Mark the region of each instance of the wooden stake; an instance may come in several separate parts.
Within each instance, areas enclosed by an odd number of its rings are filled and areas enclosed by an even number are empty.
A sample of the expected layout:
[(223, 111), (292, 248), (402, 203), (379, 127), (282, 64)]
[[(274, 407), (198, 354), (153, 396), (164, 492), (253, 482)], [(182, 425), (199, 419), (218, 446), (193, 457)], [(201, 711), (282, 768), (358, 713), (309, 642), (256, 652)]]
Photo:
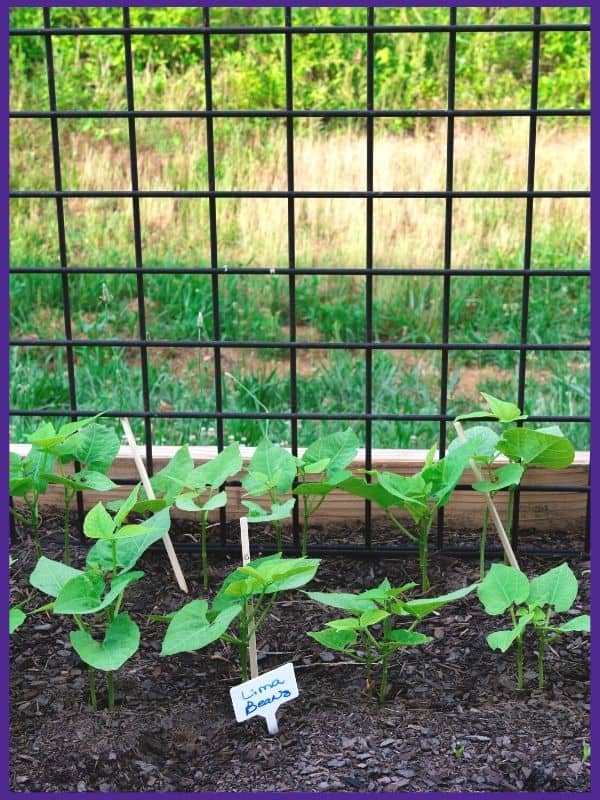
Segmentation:
[[(500, 517), (489, 492), (483, 492), (502, 545), (511, 566), (517, 569), (520, 569), (516, 558)], [(483, 481), (483, 476), (478, 466), (474, 460), (470, 459), (469, 463), (472, 471), (478, 481)], [(463, 442), (468, 441), (465, 435), (460, 420), (453, 423), (459, 439)]]
[[(242, 555), (242, 562), (244, 566), (250, 561), (250, 552), (248, 530), (248, 524), (247, 517), (240, 517), (240, 532)], [(251, 679), (256, 678), (258, 673), (256, 635), (254, 632), (249, 640), (249, 655)], [(253, 621), (253, 604), (250, 599), (247, 603), (249, 623)]]
[[(140, 478), (148, 499), (155, 499), (155, 495), (149, 480), (147, 472), (139, 451), (135, 438), (127, 418), (121, 418), (121, 423), (127, 439), (132, 451), (133, 456)], [(172, 543), (169, 534), (167, 533), (161, 538), (166, 550), (179, 587), (183, 592), (188, 593), (188, 587)]]

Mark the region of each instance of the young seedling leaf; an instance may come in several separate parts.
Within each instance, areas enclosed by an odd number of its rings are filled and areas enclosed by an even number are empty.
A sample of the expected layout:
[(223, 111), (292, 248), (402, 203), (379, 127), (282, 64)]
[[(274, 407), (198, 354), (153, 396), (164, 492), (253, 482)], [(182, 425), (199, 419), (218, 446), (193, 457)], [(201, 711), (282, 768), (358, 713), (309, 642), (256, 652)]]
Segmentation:
[(378, 624), (384, 619), (390, 616), (389, 612), (385, 611), (382, 609), (374, 609), (362, 613), (359, 619), (360, 628), (363, 628)]
[(431, 483), (430, 496), (434, 503), (436, 508), (440, 508), (446, 505), (469, 463), (469, 461), (477, 451), (479, 447), (479, 439), (475, 437), (462, 443), (441, 459), (429, 467), (425, 467), (421, 472), (421, 476), (424, 481)]
[(208, 512), (215, 509), (223, 507), (227, 504), (227, 495), (225, 490), (214, 495), (206, 501), (203, 505), (201, 509), (204, 512)]
[(340, 630), (355, 630), (361, 627), (366, 627), (366, 625), (362, 625), (358, 617), (346, 617), (333, 620), (327, 622), (326, 625), (337, 631)]
[(45, 475), (49, 484), (57, 484), (62, 485), (77, 491), (91, 490), (98, 491), (106, 491), (112, 489), (118, 488), (116, 484), (104, 474), (100, 472), (85, 470), (68, 477), (52, 474)]
[(403, 476), (388, 472), (380, 472), (373, 471), (383, 489), (396, 499), (395, 505), (407, 508), (413, 517), (418, 519), (423, 513), (428, 511), (427, 501), (427, 486), (421, 475)]
[(207, 618), (208, 606), (207, 600), (194, 600), (184, 606), (174, 614), (168, 627), (163, 641), (161, 653), (162, 656), (172, 655), (178, 653), (198, 650), (219, 639), (226, 631), (231, 623), (241, 612), (242, 606), (238, 603), (222, 610), (211, 623)]
[(156, 495), (160, 495), (169, 500), (170, 502), (187, 488), (187, 480), (194, 468), (194, 463), (189, 453), (189, 449), (188, 445), (184, 445), (175, 454), (165, 467), (157, 473), (150, 479), (150, 483)]
[[(484, 463), (492, 463), (497, 452), (497, 443), (500, 437), (492, 428), (481, 425), (477, 425), (467, 428), (464, 432), (466, 440), (473, 440), (477, 439), (479, 443), (476, 451), (473, 455), (473, 459), (477, 462)], [(462, 445), (462, 440), (456, 437), (448, 446), (448, 453), (452, 452)]]
[(274, 502), (271, 506), (271, 511), (269, 512), (264, 509), (258, 504), (251, 501), (243, 500), (241, 501), (248, 509), (247, 519), (249, 523), (261, 523), (282, 520), (290, 517), (295, 503), (295, 498), (292, 498), (281, 504)]
[(104, 579), (97, 575), (87, 572), (74, 578), (65, 585), (57, 597), (52, 611), (57, 614), (85, 614), (96, 613), (109, 606), (126, 587), (126, 586), (142, 577), (144, 573), (140, 571), (119, 574), (112, 580), (110, 589), (104, 597), (101, 596), (105, 586)]
[(122, 539), (133, 537), (152, 535), (153, 537), (157, 532), (162, 536), (166, 535), (169, 531), (171, 522), (170, 517), (170, 509), (166, 508), (150, 517), (141, 523), (122, 526), (115, 534), (115, 538)]
[(120, 445), (119, 437), (113, 429), (97, 423), (93, 423), (76, 434), (76, 446), (71, 449), (69, 453), (73, 460), (78, 461), (90, 470), (106, 473), (117, 456)]
[(138, 500), (138, 497), (141, 484), (137, 484), (132, 490), (120, 507), (114, 519), (115, 527), (120, 527), (129, 514), (132, 512)]
[(513, 428), (504, 431), (498, 443), (498, 450), (513, 461), (520, 461), (524, 464), (554, 469), (561, 469), (567, 467), (574, 461), (574, 449), (570, 441), (563, 436), (557, 436), (528, 429), (520, 428)]
[[(133, 568), (143, 553), (153, 544), (161, 539), (163, 534), (161, 529), (156, 528), (141, 536), (116, 540), (117, 566), (121, 572), (126, 572)], [(100, 567), (104, 572), (112, 570), (112, 541), (100, 539), (89, 551), (86, 558), (86, 568), (92, 569), (96, 566)]]
[(493, 564), (483, 580), (477, 587), (477, 594), (487, 613), (491, 615), (501, 614), (513, 604), (523, 603), (529, 595), (530, 585), (527, 576), (519, 570), (503, 564)]
[(139, 649), (140, 635), (139, 628), (126, 612), (117, 615), (107, 628), (103, 642), (96, 642), (89, 633), (79, 630), (70, 633), (70, 640), (74, 649), (85, 663), (96, 669), (104, 671), (113, 671), (118, 669)]
[(349, 646), (357, 641), (357, 635), (356, 631), (345, 629), (339, 631), (329, 627), (323, 630), (308, 632), (308, 635), (320, 644), (329, 649), (341, 652), (345, 652)]
[(88, 513), (84, 520), (83, 530), (85, 535), (90, 538), (101, 539), (112, 539), (116, 526), (115, 521), (99, 501)]
[(27, 441), (29, 442), (37, 448), (48, 448), (62, 441), (63, 437), (58, 435), (52, 423), (47, 422), (41, 424), (35, 431), (26, 437)]
[(180, 510), (192, 513), (200, 512), (201, 508), (195, 501), (198, 497), (197, 492), (188, 492), (178, 495), (174, 500), (175, 506)]
[(590, 615), (584, 614), (573, 618), (570, 620), (560, 625), (556, 630), (563, 632), (590, 632)]
[(557, 612), (563, 612), (570, 609), (577, 595), (578, 587), (577, 579), (566, 562), (529, 581), (530, 583), (530, 591), (527, 600), (529, 606), (545, 607), (549, 605)]
[(524, 468), (521, 464), (515, 463), (509, 463), (495, 470), (493, 474), (495, 479), (491, 481), (477, 481), (472, 485), (475, 490), (483, 492), (495, 492), (511, 486), (517, 486), (520, 482), (524, 472)]
[[(245, 576), (240, 567), (229, 574), (225, 579), (213, 601), (212, 610), (219, 611), (229, 606), (233, 603), (238, 603), (237, 599), (226, 593), (228, 588), (231, 584), (244, 579)], [(270, 555), (251, 560), (246, 566), (251, 566), (258, 569), (261, 564), (279, 560), (283, 557), (281, 551)]]
[(327, 460), (326, 464), (320, 471), (326, 468), (328, 476), (345, 469), (354, 459), (358, 450), (358, 440), (353, 430), (349, 428), (344, 431), (324, 436), (312, 443), (306, 450), (302, 458), (304, 471), (308, 473), (307, 467), (316, 463), (322, 463)]
[(392, 507), (398, 504), (398, 498), (385, 489), (380, 483), (368, 483), (364, 480), (355, 477), (351, 477), (338, 484), (338, 488), (352, 495), (366, 499), (376, 503), (384, 509)]
[(527, 614), (522, 616), (516, 626), (510, 630), (497, 631), (489, 634), (486, 639), (491, 649), (495, 650), (497, 649), (506, 652), (517, 638), (522, 634), (525, 628), (532, 618), (534, 614)]
[(192, 470), (185, 481), (188, 488), (202, 488), (209, 486), (214, 489), (219, 487), (229, 478), (237, 474), (242, 468), (242, 459), (238, 443), (233, 443), (227, 447), (212, 460)]
[(298, 463), (301, 468), (303, 473), (307, 475), (315, 474), (319, 474), (325, 471), (330, 462), (330, 458), (324, 458), (316, 462), (304, 464), (302, 459), (298, 459)]
[(55, 561), (42, 556), (38, 561), (34, 569), (30, 575), (29, 581), (32, 586), (42, 592), (52, 597), (57, 597), (65, 585), (73, 578), (84, 574), (82, 571), (69, 566), (61, 562)]
[(323, 605), (348, 611), (354, 614), (361, 614), (366, 611), (377, 609), (376, 603), (372, 600), (360, 595), (348, 593), (308, 592), (305, 593), (310, 599)]
[(14, 607), (9, 609), (9, 633), (12, 634), (16, 629), (22, 625), (26, 618), (26, 615), (20, 608)]
[(414, 617), (421, 619), (432, 613), (432, 612), (445, 605), (465, 597), (473, 591), (478, 585), (476, 582), (467, 586), (446, 594), (433, 598), (421, 598), (405, 601), (398, 601), (404, 610)]
[(247, 496), (259, 496), (266, 493), (273, 488), (279, 496), (287, 494), (291, 491), (293, 482), (296, 476), (296, 462), (294, 457), (285, 449), (273, 443), (267, 438), (263, 438), (259, 443), (252, 458), (247, 467), (247, 473), (242, 480), (242, 484)]
[(493, 415), (502, 423), (507, 424), (520, 420), (526, 419), (528, 415), (523, 415), (520, 409), (513, 403), (501, 400), (487, 393), (481, 392), (481, 394), (487, 403)]
[(431, 637), (416, 631), (412, 631), (405, 629), (396, 629), (389, 632), (388, 639), (399, 645), (413, 646), (414, 645), (426, 644), (433, 641), (433, 637)]
[(58, 434), (65, 439), (69, 437), (73, 434), (84, 429), (95, 422), (105, 412), (101, 412), (88, 418), (63, 424), (58, 430)]

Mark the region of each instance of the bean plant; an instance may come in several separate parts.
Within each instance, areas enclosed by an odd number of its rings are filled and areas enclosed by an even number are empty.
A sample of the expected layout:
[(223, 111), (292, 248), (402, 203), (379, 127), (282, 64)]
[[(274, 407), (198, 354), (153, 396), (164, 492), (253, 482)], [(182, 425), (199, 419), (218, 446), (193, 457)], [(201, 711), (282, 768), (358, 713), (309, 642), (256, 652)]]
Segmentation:
[(270, 512), (257, 503), (247, 500), (241, 500), (248, 510), (247, 521), (253, 523), (274, 522), (277, 552), (282, 552), (282, 520), (290, 516), (295, 503), (295, 498), (282, 499), (291, 493), (297, 470), (295, 457), (286, 449), (273, 443), (266, 436), (261, 439), (247, 467), (242, 483), (245, 493), (244, 497), (258, 497), (267, 496), (271, 505)]
[[(372, 671), (375, 664), (382, 664), (378, 696), (379, 701), (383, 703), (388, 691), (388, 666), (390, 657), (403, 647), (428, 644), (433, 638), (414, 630), (427, 616), (446, 604), (465, 597), (475, 588), (475, 584), (435, 598), (406, 599), (406, 594), (418, 585), (413, 582), (394, 588), (386, 578), (380, 585), (359, 594), (341, 593), (306, 592), (309, 598), (324, 605), (349, 612), (350, 616), (328, 621), (324, 630), (308, 632), (309, 636), (327, 648), (349, 655), (365, 665), (367, 670), (366, 684), (369, 696), (372, 697)], [(396, 619), (410, 622), (406, 627), (394, 627)]]
[[(456, 422), (483, 418), (490, 419), (503, 425), (500, 435), (490, 427), (478, 425), (466, 429), (465, 435), (468, 440), (477, 440), (481, 443), (472, 458), (485, 468), (486, 479), (474, 482), (473, 489), (493, 495), (504, 489), (508, 489), (508, 503), (505, 529), (510, 540), (512, 532), (516, 492), (527, 470), (531, 466), (560, 469), (570, 466), (574, 457), (574, 448), (558, 426), (548, 426), (536, 429), (509, 426), (513, 423), (526, 420), (527, 416), (514, 403), (501, 400), (491, 395), (481, 392), (488, 406), (489, 411), (478, 411), (458, 416)], [(489, 508), (485, 505), (480, 546), (480, 573), (483, 580), (485, 568), (485, 551), (489, 518)], [(493, 464), (500, 455), (505, 455), (509, 463), (494, 469)], [(456, 439), (449, 445), (449, 453), (455, 447), (460, 447), (460, 440)]]
[(182, 652), (194, 652), (219, 639), (237, 647), (239, 653), (242, 682), (250, 678), (248, 650), (250, 639), (257, 631), (276, 601), (281, 592), (299, 588), (312, 580), (320, 563), (319, 559), (297, 558), (283, 558), (280, 552), (269, 556), (256, 559), (230, 573), (223, 583), (211, 605), (204, 599), (193, 600), (171, 615), (161, 617), (152, 616), (156, 620), (169, 622), (162, 646), (161, 655), (166, 656)]
[[(226, 480), (239, 472), (243, 464), (238, 443), (234, 443), (227, 447), (211, 460), (196, 468), (187, 445), (180, 448), (164, 468), (155, 474), (150, 480), (151, 485), (156, 497), (150, 500), (143, 495), (141, 500), (134, 505), (133, 512), (157, 511), (173, 506), (181, 510), (199, 514), (201, 538), (201, 565), (204, 588), (208, 587), (209, 579), (208, 571), (207, 540), (208, 519), (210, 512), (225, 506), (227, 502), (227, 492), (221, 489)], [(112, 509), (120, 508), (121, 502), (117, 501), (109, 505)]]
[[(418, 546), (422, 591), (428, 591), (430, 587), (428, 568), (428, 547), (430, 531), (437, 511), (447, 504), (471, 457), (479, 445), (479, 439), (473, 439), (452, 450), (444, 458), (434, 461), (435, 446), (428, 452), (423, 469), (413, 476), (404, 476), (389, 472), (372, 470), (367, 473), (376, 479), (376, 483), (368, 483), (357, 478), (349, 478), (339, 484), (339, 488), (354, 495), (364, 497), (381, 506), (387, 517), (400, 531), (407, 538)], [(416, 525), (416, 533), (407, 528), (395, 509), (407, 511)]]
[[(11, 453), (9, 488), (11, 496), (22, 497), (29, 511), (29, 520), (15, 509), (11, 509), (14, 515), (32, 528), (37, 556), (42, 556), (41, 542), (39, 535), (39, 499), (51, 483), (62, 485), (64, 490), (64, 549), (63, 558), (65, 565), (70, 563), (69, 517), (71, 505), (77, 492), (86, 490), (105, 491), (117, 486), (107, 477), (107, 473), (119, 450), (119, 439), (114, 430), (95, 422), (100, 415), (86, 419), (64, 424), (57, 431), (50, 422), (42, 423), (27, 439), (32, 445), (28, 454), (23, 458)], [(67, 465), (76, 463), (84, 466), (77, 473), (69, 473), (64, 469)], [(58, 467), (58, 475), (53, 471)]]
[[(139, 628), (127, 613), (121, 610), (125, 591), (128, 586), (142, 577), (144, 572), (133, 569), (143, 552), (167, 533), (170, 526), (169, 510), (165, 509), (138, 523), (126, 524), (125, 520), (135, 505), (139, 491), (139, 484), (133, 490), (116, 515), (112, 517), (101, 503), (94, 506), (84, 518), (84, 532), (86, 536), (97, 541), (87, 554), (85, 571), (41, 556), (30, 576), (30, 584), (54, 600), (28, 613), (51, 611), (55, 614), (71, 617), (76, 627), (69, 635), (74, 650), (88, 667), (89, 696), (92, 707), (97, 708), (95, 670), (107, 672), (108, 707), (113, 709), (115, 698), (114, 673), (138, 650), (140, 638)], [(92, 635), (99, 630), (104, 632), (100, 642)]]
[(568, 632), (590, 632), (590, 618), (588, 614), (578, 615), (561, 624), (552, 623), (553, 614), (570, 611), (578, 590), (577, 579), (568, 565), (564, 563), (531, 580), (521, 571), (503, 564), (493, 564), (485, 578), (477, 587), (477, 593), (488, 615), (499, 615), (509, 611), (512, 624), (512, 628), (491, 633), (486, 637), (490, 648), (506, 652), (512, 645), (516, 644), (517, 672), (517, 689), (523, 689), (524, 642), (526, 629), (530, 624), (536, 632), (538, 645), (537, 671), (539, 689), (544, 687), (544, 658), (547, 646), (559, 636)]
[(353, 475), (346, 468), (354, 459), (358, 450), (358, 440), (352, 429), (348, 428), (344, 432), (335, 433), (322, 437), (310, 444), (302, 456), (296, 459), (298, 484), (292, 491), (302, 498), (302, 555), (307, 554), (309, 520), (322, 504), (330, 492)]

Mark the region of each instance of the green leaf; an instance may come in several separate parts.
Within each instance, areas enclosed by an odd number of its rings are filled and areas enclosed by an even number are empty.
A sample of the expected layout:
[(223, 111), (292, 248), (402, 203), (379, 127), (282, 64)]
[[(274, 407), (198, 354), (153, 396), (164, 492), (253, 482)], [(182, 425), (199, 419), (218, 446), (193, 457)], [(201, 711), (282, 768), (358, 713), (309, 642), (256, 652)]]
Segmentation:
[(416, 631), (412, 631), (404, 629), (396, 629), (389, 632), (387, 638), (399, 645), (408, 646), (426, 644), (433, 641), (433, 637), (428, 636)]
[(126, 612), (118, 614), (108, 626), (102, 643), (96, 642), (89, 633), (79, 630), (70, 633), (70, 640), (73, 647), (83, 662), (98, 670), (107, 671), (113, 671), (118, 669), (132, 656), (138, 651), (140, 639), (140, 630)]
[(562, 564), (531, 580), (530, 585), (530, 591), (527, 600), (528, 605), (542, 607), (548, 605), (558, 612), (563, 612), (570, 609), (577, 595), (578, 587), (577, 579), (567, 563)]
[(96, 421), (105, 412), (101, 412), (88, 418), (63, 424), (58, 431), (59, 435), (66, 439), (75, 433), (84, 429)]
[(93, 423), (76, 434), (76, 446), (71, 449), (69, 453), (73, 459), (83, 464), (90, 470), (106, 473), (110, 467), (118, 453), (120, 445), (119, 437), (113, 429), (97, 423)]
[(26, 620), (26, 615), (20, 608), (14, 607), (9, 609), (9, 633), (11, 634)]
[(302, 462), (305, 470), (307, 466), (327, 460), (326, 468), (328, 476), (345, 469), (354, 459), (358, 451), (358, 439), (351, 428), (347, 428), (345, 431), (324, 436), (312, 443), (306, 450), (302, 458)]
[(322, 458), (324, 459), (307, 464), (303, 463), (302, 459), (298, 459), (298, 463), (301, 468), (302, 473), (307, 475), (314, 474), (319, 474), (325, 471), (326, 468), (330, 462), (330, 458)]
[(499, 468), (493, 472), (494, 480), (488, 481), (477, 481), (472, 485), (475, 490), (482, 492), (495, 492), (508, 487), (519, 485), (524, 472), (524, 468), (521, 464), (515, 463), (509, 463)]
[(227, 479), (239, 473), (242, 468), (242, 459), (238, 443), (233, 443), (227, 447), (212, 460), (192, 470), (185, 481), (188, 488), (203, 488), (206, 486), (213, 488), (217, 488), (223, 484)]
[(527, 599), (530, 589), (530, 585), (526, 575), (513, 567), (502, 564), (493, 564), (483, 580), (479, 585), (477, 589), (478, 596), (488, 614), (493, 615), (501, 614), (513, 604), (521, 604)]
[(207, 618), (208, 604), (206, 600), (194, 600), (184, 606), (174, 614), (168, 627), (163, 641), (161, 656), (172, 655), (176, 653), (193, 651), (201, 649), (221, 637), (227, 630), (232, 621), (241, 613), (242, 608), (240, 604), (234, 604), (222, 610), (211, 623)]
[(361, 614), (366, 611), (377, 609), (376, 603), (360, 595), (345, 593), (309, 592), (304, 593), (312, 600), (326, 606), (345, 610), (357, 614)]
[(407, 509), (416, 521), (429, 512), (427, 502), (427, 486), (421, 475), (403, 476), (393, 473), (372, 471), (377, 477), (379, 483), (383, 489), (395, 498), (395, 505)]
[(132, 490), (120, 507), (114, 519), (114, 524), (117, 528), (121, 526), (123, 522), (132, 511), (137, 502), (140, 488), (140, 484), (137, 484)]
[(444, 457), (429, 467), (425, 467), (420, 473), (423, 480), (431, 484), (430, 498), (434, 503), (436, 508), (440, 508), (446, 505), (469, 463), (470, 460), (477, 451), (479, 446), (478, 437), (468, 440), (455, 448)]
[(361, 627), (367, 627), (362, 625), (357, 617), (348, 617), (332, 620), (326, 623), (328, 627), (334, 628), (332, 629), (336, 630), (355, 630)]
[(432, 598), (419, 598), (407, 601), (398, 601), (401, 605), (403, 609), (416, 618), (422, 619), (437, 609), (457, 600), (464, 598), (474, 590), (478, 585), (476, 582), (467, 586), (446, 594)]
[(486, 639), (491, 649), (495, 650), (497, 649), (506, 652), (517, 638), (521, 635), (527, 625), (532, 620), (533, 614), (526, 614), (520, 618), (519, 622), (513, 629), (494, 632), (488, 635)]
[(556, 469), (566, 468), (574, 461), (574, 447), (564, 436), (558, 436), (524, 428), (513, 428), (505, 431), (498, 443), (498, 450), (512, 460), (522, 461), (524, 464)]
[(286, 450), (267, 439), (263, 438), (258, 445), (252, 458), (247, 467), (247, 472), (242, 481), (242, 485), (248, 496), (259, 496), (267, 493), (271, 489), (275, 489), (279, 496), (287, 494), (291, 491), (293, 482), (296, 476), (296, 462), (294, 457)]
[[(115, 540), (117, 559), (117, 566), (122, 572), (126, 572), (133, 568), (143, 553), (153, 544), (163, 537), (162, 526), (151, 527), (144, 535)], [(86, 565), (90, 570), (96, 565), (106, 572), (112, 570), (112, 541), (100, 539), (89, 551), (86, 558)]]
[(164, 468), (154, 475), (150, 482), (156, 495), (162, 496), (171, 500), (181, 493), (187, 486), (188, 479), (194, 468), (193, 461), (189, 453), (189, 445), (185, 445), (177, 451), (173, 457)]
[(357, 641), (357, 633), (352, 630), (336, 630), (332, 628), (327, 628), (320, 631), (312, 631), (306, 634), (323, 646), (334, 651), (344, 652), (349, 646)]
[(75, 577), (84, 574), (82, 571), (66, 565), (61, 562), (55, 561), (42, 556), (38, 561), (34, 569), (30, 575), (29, 581), (32, 586), (42, 592), (52, 597), (57, 597), (66, 583)]
[(366, 499), (376, 503), (384, 509), (397, 505), (397, 497), (389, 492), (380, 483), (367, 483), (364, 479), (360, 479), (356, 477), (351, 477), (338, 484), (338, 488), (352, 495)]
[[(213, 602), (213, 609), (218, 610), (228, 604), (224, 598), (241, 600), (262, 593), (271, 594), (298, 588), (312, 580), (318, 568), (320, 560), (303, 557), (273, 559), (273, 556), (251, 561), (246, 567), (236, 569), (224, 582)], [(251, 574), (259, 576), (248, 578), (248, 571), (247, 567), (251, 567)]]
[(116, 525), (113, 519), (103, 506), (99, 501), (87, 514), (84, 520), (83, 530), (85, 535), (89, 538), (104, 539), (112, 539)]
[(360, 628), (363, 628), (378, 624), (380, 622), (391, 615), (388, 612), (381, 609), (374, 609), (362, 613), (359, 619)]
[(62, 441), (63, 437), (58, 435), (52, 423), (48, 422), (41, 424), (35, 431), (26, 437), (27, 441), (38, 448), (48, 448)]
[(560, 625), (557, 630), (564, 632), (590, 632), (590, 614), (584, 614), (573, 618), (567, 622)]
[(128, 585), (138, 580), (145, 574), (141, 571), (121, 573), (112, 580), (110, 590), (102, 598), (105, 583), (103, 578), (92, 573), (87, 572), (70, 580), (63, 588), (57, 597), (52, 611), (57, 614), (83, 614), (96, 613), (109, 606)]
[(486, 401), (493, 415), (501, 422), (506, 424), (527, 418), (527, 415), (523, 415), (518, 406), (513, 403), (501, 400), (491, 395), (484, 392), (480, 392), (483, 397)]
[(227, 504), (227, 495), (225, 490), (214, 495), (206, 501), (203, 505), (201, 509), (204, 512), (208, 512), (215, 509), (223, 507)]
[[(245, 579), (245, 575), (241, 571), (241, 567), (230, 573), (225, 579), (213, 601), (212, 608), (218, 611), (238, 601), (225, 593), (232, 583)], [(271, 555), (251, 560), (247, 565), (257, 568), (264, 562), (279, 561), (282, 557), (282, 553), (278, 552)]]
[(59, 475), (49, 474), (45, 476), (50, 484), (55, 484), (62, 485), (76, 491), (83, 491), (88, 490), (103, 491), (118, 488), (116, 484), (105, 475), (103, 473), (91, 471), (82, 471), (68, 477), (64, 477)]
[[(477, 462), (484, 463), (490, 463), (493, 461), (497, 451), (497, 443), (500, 437), (492, 428), (481, 425), (478, 425), (467, 428), (464, 432), (466, 440), (473, 440), (477, 439), (479, 443), (476, 451), (473, 455), (473, 459)], [(462, 443), (461, 439), (456, 438), (448, 445), (448, 453), (457, 449)]]
[(121, 527), (115, 534), (114, 539), (125, 539), (131, 537), (146, 536), (149, 534), (153, 536), (158, 532), (162, 536), (166, 535), (169, 531), (171, 522), (170, 517), (170, 508), (167, 507), (140, 523), (129, 524)]
[(325, 497), (332, 491), (338, 487), (342, 488), (341, 485), (345, 480), (352, 479), (352, 473), (346, 470), (342, 470), (331, 474), (325, 481), (305, 481), (293, 488), (293, 493), (299, 495), (307, 495)]
[(282, 504), (274, 503), (271, 506), (271, 512), (265, 510), (258, 504), (251, 501), (241, 500), (242, 504), (248, 508), (247, 518), (249, 523), (261, 523), (286, 519), (291, 516), (292, 510), (295, 504), (295, 498), (291, 498)]

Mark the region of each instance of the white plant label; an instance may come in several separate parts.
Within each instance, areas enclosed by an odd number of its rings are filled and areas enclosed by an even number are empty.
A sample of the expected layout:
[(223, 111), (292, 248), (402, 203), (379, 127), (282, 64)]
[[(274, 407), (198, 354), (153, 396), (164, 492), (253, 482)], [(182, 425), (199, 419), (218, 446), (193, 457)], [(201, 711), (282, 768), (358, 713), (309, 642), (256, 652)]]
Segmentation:
[(257, 715), (264, 717), (267, 723), (268, 732), (274, 734), (278, 732), (276, 712), (280, 705), (297, 697), (299, 693), (296, 681), (293, 664), (288, 663), (230, 689), (230, 694), (237, 722), (243, 722)]

